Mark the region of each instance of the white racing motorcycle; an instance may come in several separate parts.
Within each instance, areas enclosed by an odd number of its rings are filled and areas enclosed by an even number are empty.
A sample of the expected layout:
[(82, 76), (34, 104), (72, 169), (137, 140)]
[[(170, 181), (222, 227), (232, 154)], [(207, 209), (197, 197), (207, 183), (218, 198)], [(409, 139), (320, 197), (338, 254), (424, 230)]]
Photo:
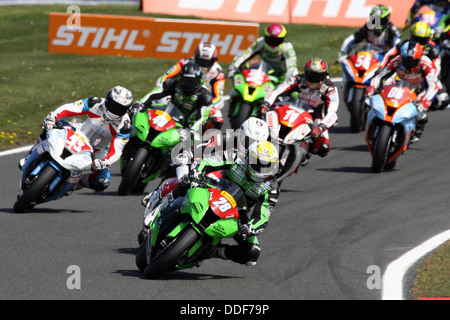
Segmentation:
[(86, 136), (79, 130), (75, 127), (77, 123), (71, 124), (66, 121), (58, 121), (53, 128), (48, 130), (46, 134), (47, 138), (39, 144), (34, 149), (28, 157), (26, 162), (22, 168), (23, 173), (21, 178), (20, 187), (20, 192), (14, 205), (14, 212), (21, 213), (33, 209), (36, 204), (57, 200), (66, 195), (70, 194), (74, 187), (81, 179), (84, 173), (91, 173), (93, 149)]

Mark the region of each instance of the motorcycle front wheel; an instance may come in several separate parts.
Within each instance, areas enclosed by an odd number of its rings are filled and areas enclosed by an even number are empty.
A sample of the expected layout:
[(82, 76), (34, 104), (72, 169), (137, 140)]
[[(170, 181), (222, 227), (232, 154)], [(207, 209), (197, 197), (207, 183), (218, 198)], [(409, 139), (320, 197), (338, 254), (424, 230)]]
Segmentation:
[(14, 205), (13, 209), (17, 213), (22, 213), (33, 206), (33, 205), (45, 191), (58, 175), (58, 171), (50, 165), (48, 165), (42, 169), (29, 185), (18, 198)]
[(391, 139), (391, 135), (392, 129), (389, 125), (382, 125), (379, 130), (378, 134), (374, 148), (372, 163), (372, 172), (377, 173), (382, 172), (387, 160), (389, 144)]
[(199, 240), (200, 235), (191, 227), (187, 227), (179, 236), (170, 243), (166, 249), (156, 257), (154, 259), (146, 268), (145, 266), (144, 274), (147, 279), (153, 279), (161, 276), (164, 272), (172, 270), (176, 265), (179, 260), (187, 251), (191, 249), (194, 244)]
[(149, 150), (144, 148), (137, 149), (122, 175), (122, 179), (120, 184), (118, 188), (118, 195), (127, 195), (137, 188), (138, 188), (140, 183), (142, 170), (143, 170), (148, 159), (151, 156)]

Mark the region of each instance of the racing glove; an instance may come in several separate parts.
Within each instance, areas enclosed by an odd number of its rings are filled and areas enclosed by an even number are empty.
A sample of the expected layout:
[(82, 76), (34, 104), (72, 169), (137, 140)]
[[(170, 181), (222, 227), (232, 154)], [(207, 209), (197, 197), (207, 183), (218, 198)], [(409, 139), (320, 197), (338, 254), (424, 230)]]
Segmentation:
[(50, 112), (44, 120), (44, 127), (47, 131), (48, 130), (52, 129), (55, 124), (56, 120), (56, 114), (55, 116), (54, 112)]
[(321, 125), (315, 126), (313, 127), (311, 135), (315, 138), (318, 138), (323, 132), (325, 128), (324, 126), (326, 125), (322, 124), (319, 124)]
[(129, 111), (130, 115), (134, 115), (140, 112), (146, 107), (144, 105), (141, 101), (137, 101), (131, 106)]
[(365, 91), (364, 93), (366, 97), (370, 97), (369, 98), (374, 95), (376, 88), (373, 86), (369, 86)]
[(265, 101), (260, 105), (259, 110), (261, 115), (265, 115), (267, 112), (268, 108), (270, 108), (270, 104), (266, 101)]
[(92, 164), (93, 171), (99, 171), (104, 169), (108, 167), (110, 167), (104, 162), (106, 161), (99, 159), (97, 159), (93, 161), (93, 166)]
[(240, 224), (239, 227), (238, 231), (240, 236), (241, 236), (244, 241), (253, 236), (256, 234), (254, 228), (249, 224)]

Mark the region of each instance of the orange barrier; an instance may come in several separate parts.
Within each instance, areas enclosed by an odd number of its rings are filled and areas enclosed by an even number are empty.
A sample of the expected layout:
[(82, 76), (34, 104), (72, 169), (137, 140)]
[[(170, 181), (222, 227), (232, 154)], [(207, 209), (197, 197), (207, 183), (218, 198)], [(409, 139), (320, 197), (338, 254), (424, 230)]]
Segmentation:
[(178, 58), (192, 56), (197, 45), (203, 41), (208, 41), (215, 44), (218, 51), (219, 61), (224, 62), (231, 62), (234, 57), (241, 51), (246, 49), (257, 39), (259, 32), (259, 24), (249, 23), (240, 23), (213, 21), (195, 20), (155, 19), (156, 24), (154, 48), (154, 58), (161, 58), (180, 59)]
[(143, 0), (142, 7), (144, 13), (158, 13), (185, 16), (194, 16), (211, 19), (224, 19), (238, 21), (268, 22), (348, 26), (359, 27), (366, 23), (371, 7), (378, 4), (384, 4), (392, 9), (391, 19), (396, 26), (403, 26), (409, 10), (413, 4), (414, 0), (298, 0), (167, 0), (163, 1), (157, 0)]
[(71, 53), (91, 55), (116, 55), (145, 58), (144, 57), (153, 57), (153, 43), (151, 40), (155, 27), (153, 18), (147, 18), (109, 15), (85, 14), (81, 14), (79, 29), (72, 25), (67, 21), (72, 15), (68, 13), (50, 13), (49, 17), (48, 46), (48, 52), (65, 53)]
[(219, 60), (223, 62), (231, 62), (235, 55), (249, 46), (255, 41), (259, 34), (259, 24), (197, 20), (167, 19), (156, 19), (149, 17), (140, 17), (88, 14), (79, 14), (79, 22), (76, 26), (72, 24), (73, 16), (69, 13), (49, 13), (49, 24), (48, 51), (58, 53), (71, 53), (91, 55), (115, 55), (145, 58), (152, 57), (164, 59), (179, 59), (192, 56), (197, 45), (202, 41), (209, 41), (215, 44), (218, 50)]

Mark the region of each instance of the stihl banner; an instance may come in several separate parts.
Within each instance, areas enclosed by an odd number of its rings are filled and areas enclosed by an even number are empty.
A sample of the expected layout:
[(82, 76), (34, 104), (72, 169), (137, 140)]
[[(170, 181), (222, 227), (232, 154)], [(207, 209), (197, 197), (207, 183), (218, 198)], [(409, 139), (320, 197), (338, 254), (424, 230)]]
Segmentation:
[(148, 18), (107, 15), (83, 14), (76, 17), (80, 20), (78, 24), (73, 23), (70, 19), (74, 17), (71, 13), (50, 13), (49, 18), (49, 36), (48, 51), (59, 53), (71, 53), (91, 55), (117, 55), (135, 57), (153, 57), (153, 44), (152, 37), (155, 27), (153, 18)]
[(267, 22), (346, 26), (360, 27), (366, 23), (369, 16), (370, 10), (373, 6), (381, 3), (391, 8), (391, 19), (396, 26), (403, 26), (409, 10), (415, 1), (413, 0), (309, 0), (232, 0), (143, 0), (142, 12), (167, 14), (185, 16), (196, 16), (211, 19), (222, 19), (238, 21)]
[(235, 55), (244, 50), (255, 41), (259, 33), (259, 24), (197, 20), (167, 19), (156, 19), (149, 17), (139, 17), (87, 14), (74, 15), (69, 13), (50, 13), (49, 20), (49, 33), (48, 52), (69, 53), (92, 55), (115, 55), (145, 58), (153, 57), (163, 59), (177, 59), (192, 56), (197, 45), (203, 41), (209, 41), (215, 44), (218, 50), (219, 60), (223, 62), (231, 62)]
[(236, 55), (247, 48), (257, 39), (259, 32), (259, 24), (249, 23), (240, 23), (213, 21), (195, 20), (155, 19), (156, 24), (154, 48), (154, 56), (157, 58), (166, 58), (177, 59), (181, 57), (193, 56), (194, 51), (197, 45), (203, 41), (208, 41), (213, 43), (217, 47), (219, 60), (223, 62), (231, 62)]

